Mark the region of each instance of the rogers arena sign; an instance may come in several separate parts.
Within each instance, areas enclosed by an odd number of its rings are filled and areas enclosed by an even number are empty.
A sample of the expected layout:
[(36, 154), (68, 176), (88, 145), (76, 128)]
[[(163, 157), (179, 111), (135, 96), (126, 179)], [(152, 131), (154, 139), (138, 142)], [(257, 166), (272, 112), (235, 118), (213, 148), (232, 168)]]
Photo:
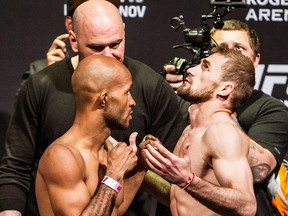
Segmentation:
[[(246, 21), (253, 21), (284, 22), (288, 22), (288, 0), (246, 0), (246, 4), (250, 6), (251, 6), (245, 18)], [(253, 6), (257, 6), (256, 8), (252, 8)]]

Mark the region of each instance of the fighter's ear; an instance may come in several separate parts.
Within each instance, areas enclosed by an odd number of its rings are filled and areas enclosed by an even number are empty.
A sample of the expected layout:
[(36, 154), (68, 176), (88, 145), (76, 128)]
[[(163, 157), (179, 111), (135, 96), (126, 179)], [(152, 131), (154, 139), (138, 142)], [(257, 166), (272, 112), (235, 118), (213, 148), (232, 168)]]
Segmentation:
[(230, 82), (227, 82), (223, 83), (221, 86), (220, 84), (220, 88), (218, 92), (218, 95), (222, 97), (227, 97), (233, 92), (234, 88), (234, 84)]
[(99, 102), (100, 102), (100, 106), (102, 109), (106, 107), (105, 106), (107, 105), (107, 98), (108, 100), (107, 96), (107, 92), (106, 91), (102, 91), (98, 98)]

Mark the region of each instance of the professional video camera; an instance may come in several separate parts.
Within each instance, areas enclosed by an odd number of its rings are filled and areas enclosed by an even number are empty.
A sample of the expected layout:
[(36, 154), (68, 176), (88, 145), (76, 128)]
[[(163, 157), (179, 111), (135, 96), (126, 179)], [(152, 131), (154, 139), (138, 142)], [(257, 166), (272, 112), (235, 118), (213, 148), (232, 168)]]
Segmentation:
[[(211, 40), (210, 31), (210, 27), (205, 21), (209, 19), (214, 19), (213, 26), (217, 29), (221, 29), (225, 23), (221, 19), (232, 11), (231, 10), (237, 7), (246, 7), (246, 3), (245, 0), (210, 0), (210, 4), (213, 10), (210, 14), (201, 16), (201, 20), (200, 27), (193, 29), (186, 27), (183, 16), (181, 15), (178, 17), (173, 17), (170, 22), (170, 27), (177, 32), (182, 32), (184, 35), (185, 43), (180, 45), (173, 46), (173, 48), (182, 48), (186, 49), (191, 52), (192, 56), (191, 62), (189, 62), (185, 59), (176, 57), (168, 64), (172, 64), (176, 66), (175, 74), (185, 74), (187, 68), (198, 64), (202, 58), (208, 57), (211, 53), (212, 48), (215, 46), (215, 42)], [(165, 65), (161, 73), (164, 77), (166, 74)], [(222, 13), (218, 11), (222, 11)]]

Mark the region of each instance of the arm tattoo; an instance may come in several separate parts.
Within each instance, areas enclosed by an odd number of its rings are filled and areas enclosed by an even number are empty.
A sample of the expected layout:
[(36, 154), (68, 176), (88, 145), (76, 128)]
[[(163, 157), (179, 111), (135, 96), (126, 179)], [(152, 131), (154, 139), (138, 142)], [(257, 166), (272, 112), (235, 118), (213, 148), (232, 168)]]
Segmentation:
[(88, 216), (97, 215), (111, 215), (111, 214), (113, 210), (117, 195), (117, 193), (113, 190), (102, 184), (101, 184), (99, 188), (97, 193), (93, 197), (90, 203), (90, 207), (92, 207), (87, 210), (83, 211), (86, 212)]
[(251, 167), (252, 172), (253, 176), (254, 183), (257, 183), (263, 181), (267, 176), (270, 172), (271, 171), (271, 167), (267, 164), (258, 164), (255, 166)]
[(250, 148), (249, 151), (250, 151), (248, 160), (253, 176), (254, 183), (257, 183), (262, 181), (268, 176), (271, 171), (271, 167), (269, 164), (265, 163), (259, 163), (259, 160), (255, 155), (259, 156), (264, 153), (264, 151), (263, 147), (257, 144), (254, 140), (250, 139), (249, 140), (249, 144)]

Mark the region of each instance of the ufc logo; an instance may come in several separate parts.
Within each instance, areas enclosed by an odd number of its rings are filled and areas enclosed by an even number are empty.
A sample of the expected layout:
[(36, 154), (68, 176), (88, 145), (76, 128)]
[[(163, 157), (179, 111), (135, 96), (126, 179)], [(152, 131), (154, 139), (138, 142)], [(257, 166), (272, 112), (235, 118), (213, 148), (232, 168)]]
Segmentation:
[(256, 84), (255, 88), (260, 90), (281, 100), (285, 103), (286, 106), (288, 106), (288, 64), (269, 64), (267, 65), (261, 64), (257, 66), (256, 71)]

